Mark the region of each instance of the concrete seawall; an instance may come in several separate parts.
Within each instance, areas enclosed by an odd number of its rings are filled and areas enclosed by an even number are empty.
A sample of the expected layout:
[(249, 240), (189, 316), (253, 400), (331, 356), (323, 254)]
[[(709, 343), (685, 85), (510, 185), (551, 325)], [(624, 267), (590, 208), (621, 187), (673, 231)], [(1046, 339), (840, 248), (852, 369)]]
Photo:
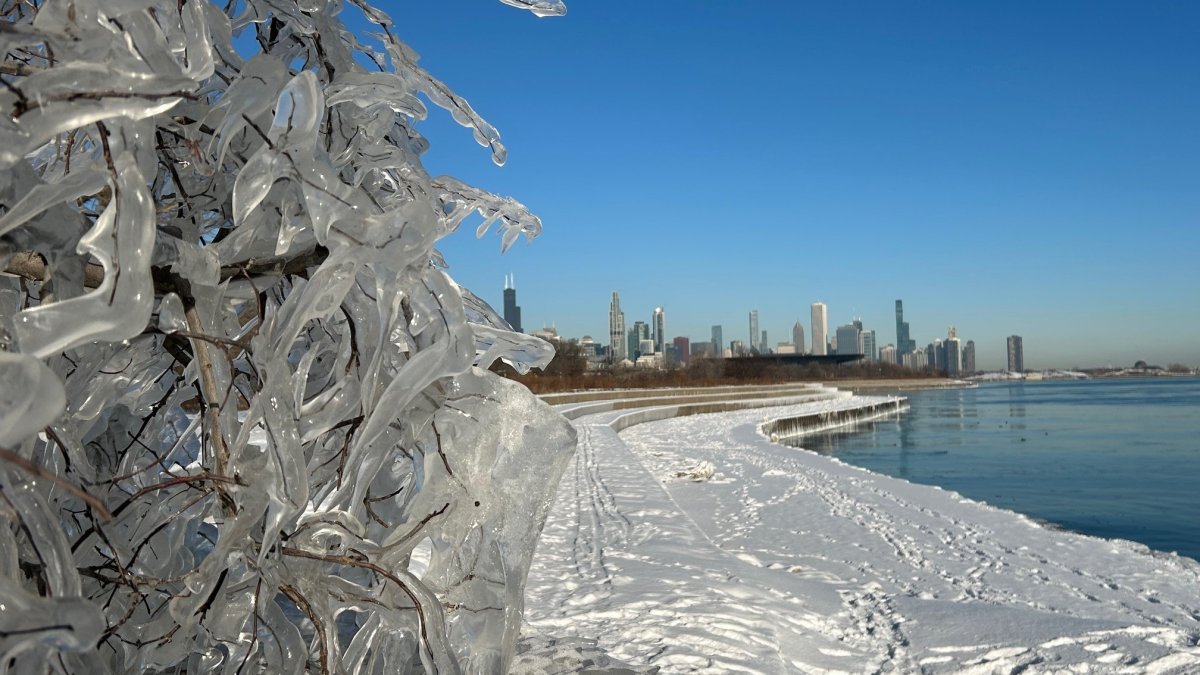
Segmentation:
[(821, 411), (772, 419), (762, 424), (761, 433), (774, 441), (801, 436), (896, 412), (907, 406), (907, 400), (899, 397), (873, 397), (849, 403), (853, 393), (814, 383), (798, 383), (787, 385), (699, 388), (667, 388), (651, 390), (620, 390), (543, 395), (543, 399), (552, 404), (566, 417), (573, 420), (599, 414), (610, 413), (605, 424), (618, 433), (635, 425), (685, 416), (763, 408), (775, 408), (813, 402), (843, 402)]
[(620, 416), (612, 420), (609, 424), (615, 431), (619, 432), (638, 424), (692, 415), (784, 406), (826, 400), (847, 399), (851, 397), (851, 393), (832, 390), (823, 395), (816, 394), (769, 399), (724, 401), (707, 403), (680, 405), (669, 405), (637, 410)]
[(868, 403), (858, 407), (829, 411), (818, 412), (799, 416), (776, 419), (763, 423), (760, 428), (761, 433), (772, 441), (777, 442), (827, 430), (901, 411), (907, 407), (907, 398), (897, 397), (885, 400)]

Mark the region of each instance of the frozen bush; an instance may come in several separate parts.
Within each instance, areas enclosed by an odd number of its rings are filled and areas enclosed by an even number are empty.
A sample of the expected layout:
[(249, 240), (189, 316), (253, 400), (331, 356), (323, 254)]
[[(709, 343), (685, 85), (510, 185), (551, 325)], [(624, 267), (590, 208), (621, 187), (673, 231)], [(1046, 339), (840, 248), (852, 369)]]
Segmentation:
[[(460, 97), (422, 68), (388, 16), (359, 0), (197, 0), (3, 0), (0, 141), (0, 519), (0, 672), (367, 672), (500, 672), (510, 663), (520, 622), (523, 585), (540, 527), (574, 440), (570, 426), (522, 388), (486, 371), (499, 358), (524, 371), (550, 360), (548, 344), (514, 333), (488, 306), (449, 278), (435, 245), (474, 213), (501, 232), (503, 247), (538, 234), (542, 223), (522, 205), (422, 169), (426, 140), (415, 130), (429, 102), (446, 110), (502, 163), (506, 154), (497, 132)], [(378, 30), (369, 44), (341, 23), (341, 11), (361, 12)], [(545, 16), (564, 12), (558, 0), (503, 0)]]

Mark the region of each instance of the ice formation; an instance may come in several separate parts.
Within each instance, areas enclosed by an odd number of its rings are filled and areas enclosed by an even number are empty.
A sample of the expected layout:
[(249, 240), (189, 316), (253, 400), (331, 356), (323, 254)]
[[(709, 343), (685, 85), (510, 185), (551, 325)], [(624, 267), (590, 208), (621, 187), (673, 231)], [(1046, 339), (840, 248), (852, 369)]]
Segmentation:
[[(498, 358), (524, 369), (544, 364), (552, 354), (545, 342), (512, 333), (488, 306), (450, 279), (434, 246), (474, 213), (501, 231), (503, 246), (538, 235), (542, 223), (519, 203), (425, 171), (419, 160), (428, 143), (413, 126), (426, 115), (425, 100), (444, 108), (502, 163), (506, 154), (497, 132), (460, 97), (422, 68), (388, 16), (361, 0), (203, 0), (2, 0), (0, 84), (0, 320), (0, 672), (497, 672), (512, 662), (532, 550), (575, 435), (565, 421), (523, 389), (485, 371)], [(342, 10), (362, 13), (379, 31), (365, 44), (339, 19)], [(558, 0), (503, 0), (543, 16), (565, 12)]]

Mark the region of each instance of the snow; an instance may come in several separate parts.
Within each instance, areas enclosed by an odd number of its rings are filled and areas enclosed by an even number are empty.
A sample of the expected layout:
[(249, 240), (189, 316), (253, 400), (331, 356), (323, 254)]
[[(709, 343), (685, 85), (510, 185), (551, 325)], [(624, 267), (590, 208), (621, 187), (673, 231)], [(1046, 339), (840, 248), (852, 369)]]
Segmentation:
[[(658, 667), (664, 672), (841, 672), (1014, 673), (1018, 672), (1167, 673), (1200, 672), (1200, 564), (1126, 541), (1098, 539), (1043, 527), (1026, 517), (963, 498), (956, 493), (886, 477), (806, 451), (773, 444), (760, 433), (769, 420), (878, 405), (879, 397), (825, 397), (798, 403), (650, 421), (615, 432), (631, 409), (602, 411), (574, 419), (580, 443), (549, 515), (529, 576), (526, 595), (526, 627), (568, 645), (583, 639), (613, 664), (594, 657), (578, 668), (594, 672), (628, 672)], [(694, 467), (712, 467), (709, 480), (693, 480)], [(556, 672), (573, 672), (564, 659)]]

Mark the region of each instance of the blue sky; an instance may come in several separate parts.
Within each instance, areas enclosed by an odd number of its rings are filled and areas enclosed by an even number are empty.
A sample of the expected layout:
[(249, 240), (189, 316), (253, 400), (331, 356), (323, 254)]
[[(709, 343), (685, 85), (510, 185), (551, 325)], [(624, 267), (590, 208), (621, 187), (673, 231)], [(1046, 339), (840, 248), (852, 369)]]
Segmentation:
[(443, 113), (435, 110), (422, 128), (432, 143), (426, 167), (525, 202), (546, 223), (544, 235), (501, 256), (496, 235), (477, 241), (466, 227), (442, 247), (455, 278), (498, 307), (505, 273), (515, 273), (526, 330), (554, 322), (562, 335), (606, 337), (609, 294), (619, 291), (629, 325), (664, 306), (669, 334), (707, 340), (711, 324), (723, 324), (726, 339), (746, 339), (748, 311), (757, 308), (772, 343), (790, 339), (790, 326), (818, 299), (828, 304), (831, 328), (858, 316), (883, 344), (894, 342), (893, 300), (903, 298), (914, 338), (923, 345), (956, 324), (960, 338), (976, 340), (980, 367), (1002, 367), (1005, 335), (1023, 335), (1028, 367), (1184, 362), (1200, 366), (1200, 5), (1188, 2), (826, 3), (575, 0), (564, 18), (545, 19), (486, 0), (430, 0), (384, 5), (425, 67), (443, 79), (501, 131), (510, 159), (502, 169)]

